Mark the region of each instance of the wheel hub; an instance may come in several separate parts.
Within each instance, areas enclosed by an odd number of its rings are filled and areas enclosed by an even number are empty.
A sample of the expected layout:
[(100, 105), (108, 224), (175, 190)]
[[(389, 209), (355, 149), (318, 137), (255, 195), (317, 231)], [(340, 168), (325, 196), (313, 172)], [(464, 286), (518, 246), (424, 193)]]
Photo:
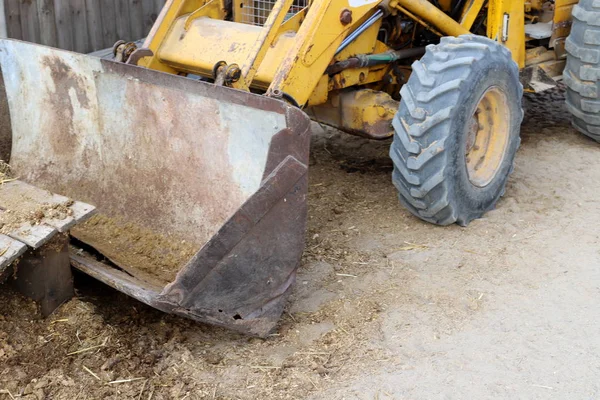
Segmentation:
[(502, 164), (509, 140), (510, 118), (510, 113), (506, 94), (495, 86), (487, 89), (481, 98), (471, 118), (471, 122), (467, 127), (467, 132), (465, 157), (468, 175), (470, 182), (477, 187), (486, 187), (493, 179)]

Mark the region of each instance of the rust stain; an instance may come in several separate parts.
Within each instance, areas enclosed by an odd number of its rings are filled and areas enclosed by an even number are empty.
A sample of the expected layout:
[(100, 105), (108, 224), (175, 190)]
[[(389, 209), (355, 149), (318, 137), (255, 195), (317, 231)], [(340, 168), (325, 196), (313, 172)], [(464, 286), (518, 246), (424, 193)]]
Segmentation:
[(70, 67), (66, 64), (58, 57), (47, 56), (42, 58), (42, 65), (50, 69), (51, 76), (57, 89), (56, 94), (62, 97), (62, 96), (69, 97), (68, 92), (72, 87), (75, 91), (76, 97), (81, 106), (85, 108), (89, 108), (89, 101), (85, 87), (85, 83), (82, 77), (72, 71)]
[(46, 56), (41, 58), (41, 66), (50, 71), (50, 76), (54, 85), (54, 90), (46, 99), (44, 103), (49, 109), (48, 111), (40, 110), (44, 113), (52, 120), (40, 129), (51, 129), (50, 142), (54, 151), (58, 153), (71, 151), (78, 147), (79, 142), (78, 133), (73, 121), (75, 116), (76, 109), (71, 99), (70, 91), (73, 90), (80, 107), (88, 109), (90, 107), (90, 103), (84, 81), (82, 77), (78, 75), (66, 64), (58, 57)]

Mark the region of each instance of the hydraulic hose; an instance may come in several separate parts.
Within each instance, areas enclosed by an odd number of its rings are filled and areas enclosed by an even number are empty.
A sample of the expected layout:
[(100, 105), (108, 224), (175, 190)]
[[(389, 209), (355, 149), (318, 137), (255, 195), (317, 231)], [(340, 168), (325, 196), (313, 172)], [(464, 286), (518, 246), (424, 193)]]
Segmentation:
[(391, 63), (398, 60), (419, 56), (425, 53), (425, 47), (414, 48), (404, 49), (376, 54), (361, 54), (333, 64), (326, 69), (326, 74), (333, 75), (349, 68), (360, 68)]

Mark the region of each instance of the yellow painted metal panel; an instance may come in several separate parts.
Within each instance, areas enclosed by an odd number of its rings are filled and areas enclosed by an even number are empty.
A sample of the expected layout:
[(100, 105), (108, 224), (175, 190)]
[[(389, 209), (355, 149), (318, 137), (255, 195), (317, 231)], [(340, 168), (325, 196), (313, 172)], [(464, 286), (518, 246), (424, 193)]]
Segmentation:
[(162, 43), (165, 37), (172, 28), (173, 21), (177, 18), (182, 15), (191, 13), (205, 4), (207, 0), (167, 0), (163, 8), (145, 41), (143, 47), (148, 48), (153, 51), (155, 57), (148, 57), (141, 59), (138, 65), (152, 69), (172, 73), (176, 73), (177, 71), (161, 63), (156, 55), (158, 54), (158, 50)]
[[(173, 29), (167, 37), (159, 53), (160, 61), (165, 65), (176, 70), (208, 77), (212, 77), (213, 66), (220, 61), (224, 61), (228, 64), (243, 64), (249, 57), (253, 46), (261, 32), (261, 27), (257, 26), (212, 19), (204, 17), (194, 20), (186, 34), (182, 38), (180, 33), (185, 20), (185, 16), (175, 21)], [(295, 42), (296, 33), (292, 31), (287, 31), (278, 36), (266, 54), (252, 82), (254, 88), (266, 90), (271, 82), (277, 68)]]
[(452, 0), (439, 0), (438, 2), (443, 10), (448, 12), (451, 11)]
[[(362, 6), (352, 7), (348, 0), (314, 0), (298, 32), (294, 45), (288, 49), (288, 53), (279, 66), (267, 93), (271, 95), (278, 91), (286, 93), (292, 97), (300, 104), (305, 104), (327, 66), (332, 60), (337, 49), (346, 35), (357, 27), (367, 16), (372, 15), (379, 1), (375, 1), (371, 3), (364, 2)], [(340, 21), (340, 14), (345, 9), (352, 11), (352, 23), (345, 25)], [(357, 41), (365, 40), (362, 36)]]
[(572, 20), (572, 15), (571, 15), (573, 6), (577, 4), (579, 0), (555, 0), (555, 8), (553, 22), (553, 31), (550, 44), (551, 43), (552, 48), (555, 44), (555, 41), (561, 38), (566, 38), (570, 32), (571, 28)]
[(395, 4), (399, 5), (430, 24), (436, 29), (445, 34), (451, 36), (458, 36), (462, 34), (468, 34), (469, 30), (462, 26), (447, 15), (442, 11), (426, 0), (394, 0), (390, 2), (390, 7)]
[(289, 9), (292, 4), (293, 0), (277, 0), (257, 38), (251, 48), (249, 55), (244, 62), (241, 69), (242, 72), (243, 84), (249, 86), (271, 45), (274, 41), (278, 32), (278, 28), (283, 22)]
[(472, 25), (479, 14), (484, 4), (485, 0), (471, 0), (465, 8), (463, 12), (461, 17), (460, 24), (467, 29), (471, 29)]
[(257, 26), (237, 23), (204, 17), (193, 20), (188, 30), (184, 32), (183, 26), (185, 22), (185, 16), (174, 21), (171, 31), (166, 36), (158, 54), (160, 61), (181, 71), (198, 73), (205, 76), (212, 76), (213, 66), (220, 61), (224, 61), (230, 64), (236, 63), (241, 64), (247, 59), (254, 43), (259, 36), (261, 28)]
[[(525, 43), (524, 20), (524, 4), (522, 1), (506, 0), (491, 0), (488, 2), (487, 35), (488, 37), (503, 44), (511, 51), (514, 61), (518, 64), (519, 68), (525, 67)], [(504, 25), (508, 20), (508, 26)]]

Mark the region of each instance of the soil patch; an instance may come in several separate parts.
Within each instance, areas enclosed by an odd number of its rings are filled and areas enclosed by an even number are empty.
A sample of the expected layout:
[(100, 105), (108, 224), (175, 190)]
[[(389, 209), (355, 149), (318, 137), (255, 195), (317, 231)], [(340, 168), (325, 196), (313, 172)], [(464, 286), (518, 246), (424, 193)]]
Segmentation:
[(115, 264), (136, 277), (164, 285), (174, 280), (177, 273), (192, 257), (198, 250), (196, 245), (180, 237), (172, 235), (162, 235), (154, 231), (116, 217), (109, 217), (98, 213), (84, 223), (75, 227), (71, 232), (74, 237), (91, 246)]
[(560, 90), (537, 96), (525, 95), (526, 118), (522, 130), (523, 141), (505, 195), (495, 209), (466, 227), (437, 227), (416, 219), (400, 206), (391, 178), (388, 142), (373, 142), (314, 126), (311, 167), (309, 173), (309, 217), (305, 252), (294, 289), (276, 333), (266, 340), (244, 337), (228, 331), (159, 312), (83, 275), (76, 275), (76, 297), (46, 320), (40, 319), (34, 304), (11, 291), (8, 285), (0, 286), (0, 400), (25, 399), (83, 400), (88, 399), (245, 399), (453, 399), (490, 398), (573, 399), (597, 397), (600, 355), (598, 284), (600, 280), (598, 242), (600, 170), (598, 166), (600, 146), (572, 130)]

